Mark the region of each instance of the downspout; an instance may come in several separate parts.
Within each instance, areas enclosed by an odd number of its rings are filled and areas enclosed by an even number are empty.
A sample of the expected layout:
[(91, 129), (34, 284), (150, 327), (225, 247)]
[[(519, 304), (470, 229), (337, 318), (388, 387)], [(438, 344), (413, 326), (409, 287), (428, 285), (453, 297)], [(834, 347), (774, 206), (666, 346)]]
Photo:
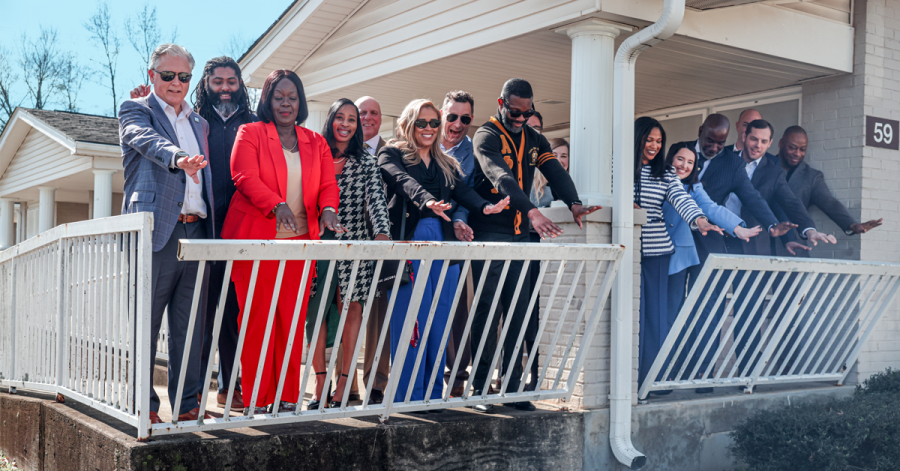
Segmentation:
[(632, 469), (638, 469), (646, 464), (646, 457), (633, 446), (631, 437), (634, 313), (634, 273), (633, 178), (633, 164), (635, 81), (635, 63), (640, 52), (674, 35), (684, 19), (685, 0), (664, 0), (662, 13), (658, 21), (626, 39), (620, 46), (615, 57), (614, 67), (613, 184), (613, 243), (623, 245), (630, 249), (625, 251), (614, 287), (611, 326), (610, 442), (611, 448), (618, 461)]

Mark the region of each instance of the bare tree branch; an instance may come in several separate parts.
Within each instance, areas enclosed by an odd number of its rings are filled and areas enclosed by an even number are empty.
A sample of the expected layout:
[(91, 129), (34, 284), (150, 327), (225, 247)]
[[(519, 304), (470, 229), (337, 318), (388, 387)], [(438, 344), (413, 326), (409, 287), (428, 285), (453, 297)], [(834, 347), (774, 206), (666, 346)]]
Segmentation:
[(144, 3), (141, 9), (134, 16), (125, 20), (125, 29), (127, 36), (129, 42), (140, 57), (141, 63), (139, 70), (144, 85), (149, 85), (149, 80), (148, 72), (151, 55), (154, 49), (160, 44), (162, 35), (157, 20), (157, 11), (155, 6), (151, 7), (148, 3)]
[(57, 85), (58, 92), (63, 101), (64, 110), (71, 112), (78, 112), (78, 96), (88, 71), (86, 67), (81, 66), (77, 61), (77, 57), (74, 53), (70, 52), (64, 55), (59, 64), (59, 79)]
[(113, 111), (112, 116), (117, 116), (118, 106), (118, 97), (116, 91), (116, 74), (117, 62), (120, 46), (120, 41), (116, 30), (112, 25), (108, 3), (103, 2), (99, 2), (95, 13), (83, 25), (91, 34), (92, 39), (96, 41), (104, 54), (105, 60), (100, 62), (104, 74), (106, 74), (110, 81), (109, 89), (111, 90), (113, 103)]
[(229, 36), (225, 53), (230, 57), (236, 61), (240, 59), (253, 43), (253, 39), (247, 37), (241, 34), (234, 33)]
[(16, 107), (19, 105), (21, 100), (15, 100), (13, 97), (12, 87), (18, 82), (19, 76), (13, 72), (13, 61), (9, 51), (6, 48), (0, 47), (0, 132), (4, 128)]
[(58, 91), (57, 87), (59, 72), (59, 65), (61, 54), (58, 45), (57, 33), (55, 29), (41, 27), (39, 37), (35, 40), (31, 40), (27, 35), (23, 34), (21, 44), (21, 54), (19, 62), (22, 70), (24, 82), (28, 90), (28, 94), (33, 100), (33, 109), (45, 109), (53, 100), (54, 96)]

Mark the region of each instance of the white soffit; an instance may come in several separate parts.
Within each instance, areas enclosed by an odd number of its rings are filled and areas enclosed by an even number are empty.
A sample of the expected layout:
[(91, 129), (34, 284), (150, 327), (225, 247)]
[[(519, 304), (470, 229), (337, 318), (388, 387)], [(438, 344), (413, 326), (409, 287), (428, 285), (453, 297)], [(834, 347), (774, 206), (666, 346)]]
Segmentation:
[[(481, 125), (496, 109), (496, 101), (504, 81), (512, 77), (521, 77), (529, 80), (534, 89), (537, 109), (543, 114), (545, 127), (559, 126), (569, 121), (571, 54), (571, 41), (567, 36), (548, 31), (540, 31), (411, 68), (318, 95), (309, 95), (310, 99), (328, 104), (341, 97), (353, 99), (368, 94), (379, 100), (386, 115), (395, 116), (414, 98), (429, 98), (439, 104), (448, 91), (458, 89), (469, 91), (475, 98), (475, 125)], [(675, 37), (643, 52), (637, 63), (636, 86), (636, 113), (791, 86), (810, 78), (833, 74), (831, 70), (714, 44), (682, 36)], [(618, 38), (617, 44), (625, 39), (623, 35)]]

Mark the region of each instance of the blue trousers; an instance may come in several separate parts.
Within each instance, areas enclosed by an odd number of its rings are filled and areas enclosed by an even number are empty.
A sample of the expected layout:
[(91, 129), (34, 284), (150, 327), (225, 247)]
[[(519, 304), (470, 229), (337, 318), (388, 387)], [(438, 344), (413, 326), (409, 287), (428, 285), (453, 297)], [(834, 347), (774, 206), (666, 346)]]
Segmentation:
[(669, 330), (670, 324), (668, 312), (668, 269), (671, 255), (658, 256), (641, 258), (641, 292), (640, 313), (639, 366), (638, 377), (639, 385), (643, 382), (657, 356)]
[[(446, 351), (438, 358), (438, 350), (447, 325), (451, 306), (459, 278), (459, 265), (448, 268), (444, 283), (428, 335), (424, 337), (424, 332), (444, 262), (433, 262), (427, 279), (425, 289), (417, 316), (419, 340), (417, 345), (409, 347), (395, 394), (395, 402), (404, 402), (410, 382), (414, 383), (410, 401), (424, 400), (427, 384), (431, 377), (433, 369), (438, 368), (430, 399), (442, 398), (443, 374), (445, 367)], [(391, 347), (391, 356), (392, 364), (396, 364), (396, 354), (400, 344), (400, 339), (415, 283), (413, 282), (398, 288), (397, 298), (390, 321)], [(436, 218), (424, 218), (418, 222), (412, 241), (444, 241), (441, 219)], [(419, 351), (425, 349), (416, 377), (411, 379), (412, 373)], [(417, 283), (420, 261), (413, 261), (414, 277)], [(392, 296), (389, 290), (388, 299)]]

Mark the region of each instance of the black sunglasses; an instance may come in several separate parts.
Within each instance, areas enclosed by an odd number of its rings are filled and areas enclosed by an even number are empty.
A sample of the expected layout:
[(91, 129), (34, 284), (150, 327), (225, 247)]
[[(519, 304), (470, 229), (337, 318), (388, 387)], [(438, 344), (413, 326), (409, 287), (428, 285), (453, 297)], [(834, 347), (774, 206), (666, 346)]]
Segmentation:
[(460, 116), (456, 114), (449, 114), (446, 116), (447, 122), (451, 123), (456, 121), (458, 117), (459, 118), (463, 125), (468, 125), (472, 122), (472, 117), (470, 116)]
[(511, 109), (509, 104), (503, 99), (504, 106), (505, 106), (510, 117), (515, 118), (523, 117), (527, 120), (535, 114), (535, 110), (533, 109), (524, 112), (513, 110)]
[(424, 129), (428, 126), (436, 130), (440, 125), (441, 121), (437, 119), (425, 120), (427, 119), (417, 119), (414, 123), (415, 126), (420, 129)]
[(160, 77), (164, 82), (169, 82), (173, 81), (176, 75), (181, 83), (189, 83), (192, 77), (192, 73), (181, 72), (183, 73), (177, 73), (170, 71), (159, 71), (155, 69), (154, 70)]

